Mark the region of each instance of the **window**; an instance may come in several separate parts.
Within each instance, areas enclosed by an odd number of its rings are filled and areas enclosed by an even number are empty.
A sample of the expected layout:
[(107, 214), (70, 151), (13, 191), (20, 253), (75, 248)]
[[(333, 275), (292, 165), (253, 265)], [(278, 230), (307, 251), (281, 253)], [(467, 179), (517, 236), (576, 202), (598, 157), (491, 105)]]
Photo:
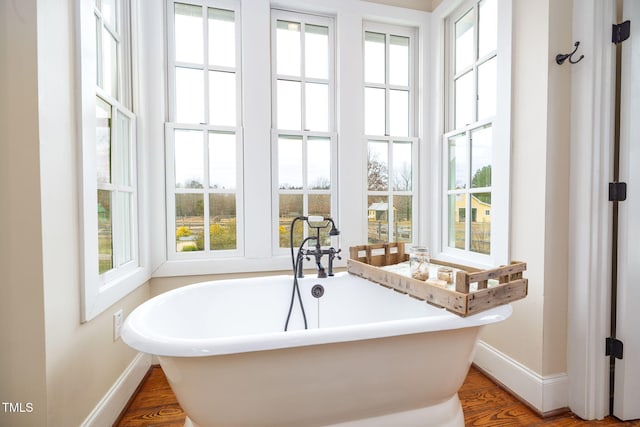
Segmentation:
[[(503, 114), (510, 98), (499, 100), (497, 84), (500, 66), (504, 67), (508, 56), (499, 54), (498, 22), (499, 0), (474, 0), (465, 4), (446, 20), (448, 52), (447, 68), (446, 127), (443, 139), (444, 204), (443, 219), (443, 242), (444, 252), (492, 264), (491, 258), (496, 258), (495, 243), (499, 245), (498, 252), (505, 253), (507, 225), (490, 221), (497, 208), (501, 211), (504, 218), (508, 209), (507, 197), (508, 187), (509, 140), (503, 136), (508, 128), (508, 116)], [(505, 87), (508, 92), (509, 81), (505, 81)], [(496, 207), (496, 197), (500, 200)]]
[(167, 207), (169, 254), (170, 259), (242, 255), (242, 135), (240, 107), (240, 54), (239, 7), (237, 2), (221, 0), (196, 4), (168, 1), (169, 31), (169, 121), (166, 125), (167, 155)]
[(96, 66), (95, 78), (96, 86), (96, 129), (95, 138), (98, 234), (98, 271), (105, 282), (113, 272), (118, 271), (135, 259), (137, 246), (135, 213), (137, 205), (135, 163), (134, 115), (132, 111), (130, 43), (130, 10), (128, 1), (103, 0), (95, 2)]
[[(290, 246), (290, 225), (295, 217), (314, 215), (335, 218), (337, 210), (336, 136), (335, 132), (334, 57), (334, 46), (333, 21), (326, 17), (272, 10), (272, 133), (274, 190), (274, 218), (278, 219), (274, 233), (277, 253)], [(294, 231), (294, 244), (299, 244), (309, 231), (302, 225)], [(331, 244), (327, 228), (321, 238), (324, 245)]]
[(414, 167), (417, 163), (418, 147), (415, 100), (415, 60), (416, 38), (412, 29), (371, 23), (366, 23), (364, 30), (364, 103), (365, 115), (364, 132), (367, 143), (367, 205), (368, 243), (394, 241), (412, 242), (416, 234), (414, 229), (417, 201)]
[(81, 57), (80, 73), (81, 77), (82, 168), (83, 184), (84, 298), (83, 320), (89, 320), (142, 282), (145, 274), (141, 266), (139, 249), (137, 161), (136, 117), (133, 111), (132, 38), (131, 14), (133, 8), (129, 0), (102, 0), (81, 3), (80, 26), (81, 48), (84, 53), (92, 53)]

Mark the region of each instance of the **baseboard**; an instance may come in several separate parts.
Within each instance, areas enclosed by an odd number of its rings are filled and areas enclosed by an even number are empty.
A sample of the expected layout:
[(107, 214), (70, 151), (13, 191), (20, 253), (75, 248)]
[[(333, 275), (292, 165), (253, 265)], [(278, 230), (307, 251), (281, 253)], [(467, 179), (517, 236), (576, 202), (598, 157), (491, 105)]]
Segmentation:
[(564, 373), (547, 376), (542, 376), (482, 341), (477, 344), (474, 363), (477, 367), (495, 380), (530, 407), (541, 416), (548, 416), (564, 410), (569, 406), (568, 393), (568, 375)]
[(143, 353), (139, 353), (130, 364), (81, 425), (83, 427), (111, 426), (115, 422), (144, 377), (147, 373), (151, 365), (151, 356)]

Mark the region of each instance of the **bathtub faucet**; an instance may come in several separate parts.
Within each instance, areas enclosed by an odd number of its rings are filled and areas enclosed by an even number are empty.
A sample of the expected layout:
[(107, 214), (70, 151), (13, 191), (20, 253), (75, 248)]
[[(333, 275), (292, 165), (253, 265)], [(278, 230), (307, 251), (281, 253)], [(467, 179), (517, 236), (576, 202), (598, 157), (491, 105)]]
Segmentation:
[[(331, 225), (329, 236), (337, 236), (340, 232), (336, 227), (332, 218), (310, 216), (308, 217), (302, 217), (308, 224), (310, 228), (316, 229), (316, 235), (307, 237), (302, 243), (299, 250), (296, 263), (297, 267), (296, 275), (300, 278), (304, 277), (303, 272), (303, 259), (310, 261), (310, 257), (314, 257), (317, 270), (317, 278), (325, 278), (328, 276), (333, 276), (333, 263), (335, 258), (341, 259), (340, 255), (341, 249), (336, 249), (332, 247), (323, 250), (320, 241), (320, 230)], [(322, 264), (322, 256), (328, 255), (328, 272)], [(314, 247), (305, 249), (304, 246), (309, 240), (315, 240), (316, 243)]]

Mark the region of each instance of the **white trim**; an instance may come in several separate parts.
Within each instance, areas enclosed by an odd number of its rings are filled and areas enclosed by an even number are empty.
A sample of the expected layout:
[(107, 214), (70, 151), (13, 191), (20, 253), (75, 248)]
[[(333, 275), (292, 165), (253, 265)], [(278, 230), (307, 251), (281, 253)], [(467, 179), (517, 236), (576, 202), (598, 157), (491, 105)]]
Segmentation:
[(570, 385), (567, 373), (561, 373), (554, 375), (541, 376), (500, 351), (480, 340), (476, 346), (476, 353), (473, 361), (479, 368), (504, 386), (538, 412), (543, 414), (567, 407), (569, 398), (568, 391)]
[(579, 40), (591, 55), (586, 55), (580, 66), (572, 68), (570, 196), (569, 263), (567, 345), (567, 370), (569, 377), (569, 408), (582, 419), (601, 419), (608, 414), (609, 360), (604, 354), (604, 342), (609, 333), (611, 258), (611, 208), (608, 199), (608, 182), (612, 179), (614, 110), (615, 48), (611, 41), (611, 26), (615, 21), (615, 2), (603, 2), (596, 0), (586, 0), (573, 10), (573, 40)]
[(82, 423), (80, 427), (104, 426), (113, 425), (137, 388), (149, 370), (152, 360), (150, 355), (143, 353), (138, 353), (126, 369), (92, 411)]

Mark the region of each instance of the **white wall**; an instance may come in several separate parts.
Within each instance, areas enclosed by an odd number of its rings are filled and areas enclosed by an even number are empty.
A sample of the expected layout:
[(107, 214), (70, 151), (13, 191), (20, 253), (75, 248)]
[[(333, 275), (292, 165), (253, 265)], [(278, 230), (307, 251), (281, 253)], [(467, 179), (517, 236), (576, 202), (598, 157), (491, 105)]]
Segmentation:
[[(429, 12), (433, 10), (433, 4), (434, 0), (364, 0), (371, 2), (385, 4), (400, 7), (413, 9), (425, 11)], [(435, 1), (439, 3), (438, 0)]]
[(542, 413), (568, 405), (566, 367), (568, 263), (570, 133), (571, 111), (571, 64), (560, 66), (555, 63), (555, 54), (572, 50), (573, 42), (571, 38), (572, 2), (514, 0), (512, 140), (511, 221), (511, 259), (527, 261), (526, 277), (530, 280), (527, 299), (513, 303), (514, 313), (510, 320), (486, 329), (481, 338), (487, 344), (511, 360), (523, 377), (521, 382), (513, 378), (500, 378), (501, 372), (493, 372), (501, 381), (525, 398)]
[(121, 341), (113, 342), (111, 314), (118, 308), (123, 308), (125, 315), (148, 298), (150, 288), (146, 284), (92, 321), (80, 324), (80, 242), (77, 152), (79, 144), (76, 131), (76, 100), (74, 10), (75, 1), (43, 0), (39, 1), (2, 2), (2, 98), (3, 134), (0, 159), (2, 166), (1, 222), (6, 233), (2, 241), (2, 280), (0, 304), (2, 350), (0, 354), (0, 397), (1, 401), (33, 402), (33, 413), (9, 415), (0, 410), (0, 425), (23, 426), (55, 426), (80, 425), (137, 355)]
[(42, 235), (40, 206), (39, 131), (36, 123), (38, 111), (36, 16), (36, 0), (27, 0), (18, 2), (0, 1), (0, 95), (0, 223), (2, 228), (0, 249), (0, 402), (32, 403), (34, 411), (26, 414), (7, 414), (0, 406), (0, 425), (23, 426), (46, 425), (47, 408), (45, 382), (45, 332), (44, 328), (43, 255), (41, 251)]
[(38, 91), (40, 143), (42, 242), (45, 310), (47, 403), (48, 411), (47, 421), (50, 426), (78, 425), (83, 421), (131, 362), (137, 354), (120, 340), (114, 342), (112, 336), (112, 313), (122, 307), (125, 315), (148, 298), (148, 285), (143, 286), (91, 321), (81, 325), (80, 312), (80, 288), (81, 236), (79, 224), (79, 182), (77, 124), (75, 49), (74, 13), (75, 1), (45, 0), (38, 2)]

